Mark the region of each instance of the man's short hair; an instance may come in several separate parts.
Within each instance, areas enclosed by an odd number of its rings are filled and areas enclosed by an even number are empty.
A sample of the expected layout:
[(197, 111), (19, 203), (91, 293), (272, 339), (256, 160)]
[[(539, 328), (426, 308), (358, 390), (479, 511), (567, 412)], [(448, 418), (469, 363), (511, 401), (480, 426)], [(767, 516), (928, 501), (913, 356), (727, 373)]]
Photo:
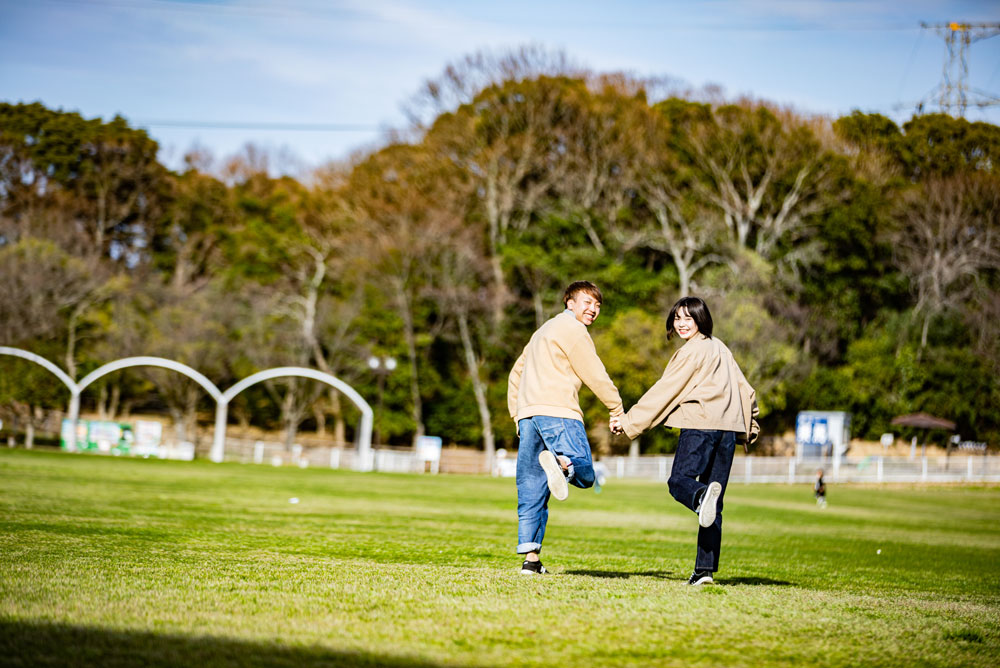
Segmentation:
[(689, 296), (682, 298), (675, 303), (668, 314), (666, 322), (667, 338), (670, 339), (675, 334), (674, 321), (677, 313), (681, 308), (685, 309), (695, 322), (699, 331), (707, 337), (711, 339), (713, 328), (713, 320), (707, 305), (701, 298)]
[(603, 303), (603, 299), (602, 294), (598, 287), (593, 282), (587, 281), (575, 281), (568, 286), (564, 291), (563, 300), (565, 306), (570, 299), (574, 299), (577, 292), (585, 292), (595, 299), (599, 304)]

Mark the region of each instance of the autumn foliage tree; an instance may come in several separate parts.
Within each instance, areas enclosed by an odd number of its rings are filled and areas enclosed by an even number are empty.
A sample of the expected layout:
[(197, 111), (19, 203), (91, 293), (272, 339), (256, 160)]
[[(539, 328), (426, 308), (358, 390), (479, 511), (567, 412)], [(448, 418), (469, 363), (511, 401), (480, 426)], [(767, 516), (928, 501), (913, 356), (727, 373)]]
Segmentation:
[[(607, 298), (593, 337), (627, 400), (633, 401), (670, 358), (661, 318), (680, 294), (704, 295), (718, 315), (718, 330), (758, 389), (766, 434), (788, 428), (801, 408), (850, 409), (858, 436), (878, 436), (894, 413), (946, 408), (964, 436), (998, 441), (1000, 420), (988, 407), (1000, 400), (998, 219), (1000, 128), (939, 115), (917, 116), (900, 125), (881, 115), (856, 112), (831, 121), (756, 100), (662, 92), (657, 82), (619, 73), (594, 73), (574, 65), (562, 54), (529, 48), (507, 53), (470, 55), (425, 84), (412, 109), (415, 124), (380, 148), (297, 178), (279, 174), (266, 152), (252, 146), (221, 163), (193, 153), (179, 172), (158, 163), (155, 142), (120, 118), (104, 121), (34, 105), (0, 104), (0, 344), (22, 346), (60, 360), (74, 376), (119, 354), (163, 354), (200, 367), (222, 386), (270, 365), (311, 366), (347, 379), (366, 397), (386, 391), (378, 424), (388, 444), (411, 445), (426, 432), (483, 449), (487, 462), (497, 447), (517, 443), (504, 404), (506, 372), (535, 327), (561, 310), (560, 289), (574, 279), (595, 280)], [(303, 428), (323, 435), (332, 416), (336, 443), (349, 442), (351, 409), (326, 388), (292, 380), (249, 389), (233, 409), (245, 424), (284, 431), (287, 446)], [(89, 406), (110, 413), (127, 408), (170, 411), (185, 436), (198, 428), (200, 394), (181, 380), (123, 374), (107, 379)], [(49, 398), (3, 385), (0, 400), (10, 415), (32, 416)], [(393, 355), (404, 361), (389, 377), (375, 378), (364, 362), (371, 355)], [(673, 441), (659, 433), (640, 442), (646, 450), (669, 451)], [(605, 453), (628, 448), (595, 429), (591, 434)], [(601, 408), (583, 392), (589, 424), (599, 425)]]

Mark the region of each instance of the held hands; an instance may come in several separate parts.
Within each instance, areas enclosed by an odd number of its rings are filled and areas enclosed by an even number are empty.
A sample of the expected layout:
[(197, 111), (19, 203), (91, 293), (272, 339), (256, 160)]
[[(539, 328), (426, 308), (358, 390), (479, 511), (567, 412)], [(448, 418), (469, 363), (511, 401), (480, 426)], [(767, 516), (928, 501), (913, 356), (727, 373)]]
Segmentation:
[(609, 427), (610, 431), (614, 434), (625, 434), (624, 430), (618, 417), (612, 415), (609, 420)]

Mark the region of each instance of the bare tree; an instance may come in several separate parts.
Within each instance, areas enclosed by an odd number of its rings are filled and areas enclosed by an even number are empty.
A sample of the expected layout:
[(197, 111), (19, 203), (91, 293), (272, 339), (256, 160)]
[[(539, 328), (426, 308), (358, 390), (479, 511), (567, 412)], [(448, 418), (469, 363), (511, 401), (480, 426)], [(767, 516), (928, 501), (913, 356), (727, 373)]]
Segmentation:
[[(231, 337), (238, 310), (231, 293), (219, 282), (215, 282), (193, 294), (188, 290), (176, 291), (170, 283), (157, 291), (156, 306), (148, 315), (146, 336), (141, 345), (145, 354), (159, 356), (186, 364), (219, 383), (219, 379), (225, 376), (236, 352), (231, 344)], [(154, 368), (143, 368), (139, 373), (144, 377), (150, 379), (165, 402), (172, 419), (177, 440), (198, 443), (197, 418), (199, 405), (203, 406), (207, 395), (205, 389), (186, 376), (170, 371)], [(143, 289), (150, 292), (151, 286), (147, 284)]]
[(1000, 184), (995, 177), (985, 174), (969, 174), (931, 180), (907, 193), (900, 214), (902, 225), (894, 239), (896, 259), (901, 269), (911, 277), (911, 285), (916, 297), (916, 312), (922, 316), (921, 348), (926, 347), (930, 323), (935, 316), (958, 307), (969, 298), (987, 271), (1000, 268)]
[(807, 252), (806, 244), (809, 236), (809, 217), (825, 209), (830, 203), (825, 197), (832, 189), (829, 169), (823, 152), (808, 125), (789, 112), (779, 113), (763, 105), (745, 101), (739, 104), (720, 107), (713, 114), (714, 121), (692, 134), (690, 144), (694, 158), (704, 178), (695, 182), (695, 190), (705, 201), (718, 208), (730, 232), (731, 238), (737, 245), (752, 248), (767, 259), (773, 259), (780, 242), (796, 247), (798, 252)]
[(564, 76), (581, 79), (587, 71), (571, 61), (565, 53), (560, 51), (550, 51), (539, 45), (525, 45), (516, 49), (497, 52), (482, 50), (447, 65), (444, 70), (437, 78), (427, 80), (404, 108), (405, 112), (414, 126), (425, 130), (440, 116), (454, 111), (463, 105), (469, 104), (482, 90), (505, 82), (532, 79), (544, 76)]
[[(237, 225), (236, 210), (231, 199), (231, 191), (219, 180), (190, 168), (186, 173), (170, 179), (171, 198), (160, 234), (159, 243), (161, 254), (170, 258), (171, 283), (174, 291), (192, 293), (204, 287), (213, 277), (213, 268), (221, 264), (221, 247), (224, 234)], [(195, 156), (188, 156), (190, 160), (195, 160)]]
[(0, 340), (13, 344), (41, 337), (61, 341), (67, 373), (75, 379), (77, 371), (76, 357), (81, 323), (88, 311), (108, 297), (111, 289), (108, 273), (94, 255), (84, 258), (70, 256), (50, 242), (32, 238), (27, 238), (17, 243), (0, 249), (0, 283), (6, 287), (0, 294)]
[(984, 280), (977, 287), (976, 292), (966, 304), (964, 310), (964, 316), (970, 331), (974, 333), (974, 349), (983, 359), (988, 361), (994, 373), (1000, 377), (1000, 293), (995, 286)]
[[(409, 368), (411, 414), (415, 427), (413, 443), (425, 433), (422, 396), (420, 384), (420, 355), (417, 344), (418, 325), (416, 311), (421, 294), (422, 268), (424, 260), (441, 241), (432, 229), (431, 224), (439, 203), (434, 199), (442, 169), (449, 168), (435, 154), (419, 146), (394, 145), (384, 149), (354, 168), (347, 191), (350, 218), (355, 222), (357, 248), (364, 248), (371, 279), (382, 288), (401, 321)], [(444, 182), (453, 182), (449, 177)]]
[(683, 296), (691, 294), (691, 285), (695, 275), (709, 264), (726, 262), (724, 256), (711, 250), (720, 246), (719, 231), (719, 222), (714, 212), (681, 193), (670, 181), (670, 177), (662, 171), (653, 171), (641, 178), (639, 186), (657, 225), (649, 229), (645, 244), (670, 256), (678, 272), (679, 294)]
[(444, 182), (438, 199), (439, 205), (425, 229), (437, 242), (424, 259), (422, 267), (428, 278), (425, 291), (438, 305), (440, 312), (452, 322), (462, 349), (463, 357), (480, 419), (484, 449), (484, 468), (489, 471), (495, 456), (495, 438), (487, 394), (488, 381), (483, 372), (484, 363), (480, 342), (487, 338), (478, 327), (487, 323), (485, 306), (489, 303), (489, 263), (482, 251), (481, 241), (476, 229), (465, 223), (465, 212), (463, 208), (468, 200), (462, 194), (460, 188), (449, 188)]
[(480, 216), (485, 220), (492, 277), (492, 320), (495, 326), (502, 322), (509, 292), (502, 264), (502, 247), (510, 230), (523, 230), (543, 207), (554, 186), (565, 178), (569, 164), (565, 121), (567, 77), (581, 74), (564, 57), (529, 48), (499, 58), (481, 53), (447, 69), (443, 77), (425, 87), (424, 98), (439, 110), (456, 102), (461, 105), (455, 111), (440, 116), (427, 133), (427, 138), (444, 158), (463, 169), (473, 184)]
[(652, 220), (643, 231), (642, 242), (650, 248), (668, 255), (677, 269), (680, 295), (689, 295), (692, 281), (696, 274), (711, 263), (724, 262), (724, 257), (715, 251), (725, 244), (724, 224), (716, 208), (709, 205), (696, 195), (692, 170), (683, 168), (671, 142), (671, 132), (677, 134), (685, 132), (686, 128), (669, 128), (667, 119), (656, 110), (649, 110), (644, 119), (644, 146), (637, 154), (637, 167), (634, 171), (634, 187)]

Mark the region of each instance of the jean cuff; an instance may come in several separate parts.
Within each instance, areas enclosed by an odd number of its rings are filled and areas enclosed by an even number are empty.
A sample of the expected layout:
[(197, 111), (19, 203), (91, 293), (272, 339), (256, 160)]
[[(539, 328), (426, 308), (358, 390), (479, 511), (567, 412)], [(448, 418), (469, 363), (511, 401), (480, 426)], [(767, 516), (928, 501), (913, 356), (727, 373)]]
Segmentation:
[(540, 543), (532, 542), (522, 543), (518, 545), (516, 550), (517, 554), (526, 554), (529, 552), (540, 552), (542, 547)]

